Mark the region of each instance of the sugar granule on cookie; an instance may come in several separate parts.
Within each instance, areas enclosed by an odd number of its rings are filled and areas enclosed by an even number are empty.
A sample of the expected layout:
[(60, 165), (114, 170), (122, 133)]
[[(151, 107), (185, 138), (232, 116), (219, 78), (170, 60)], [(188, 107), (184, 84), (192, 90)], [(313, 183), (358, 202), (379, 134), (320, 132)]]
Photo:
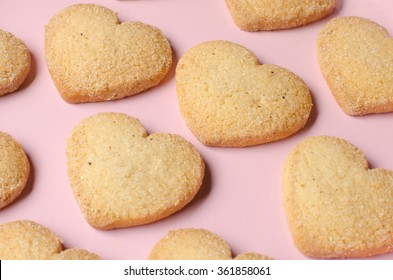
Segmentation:
[(176, 85), (179, 107), (187, 125), (199, 141), (209, 146), (238, 147), (262, 144), (287, 138), (297, 132), (305, 126), (312, 108), (312, 103), (310, 91), (304, 81), (290, 71), (276, 65), (266, 64), (261, 65), (254, 54), (243, 46), (227, 41), (209, 41), (197, 45), (186, 51), (180, 59), (176, 69)]
[(30, 71), (31, 63), (31, 58), (30, 53), (25, 43), (21, 40), (10, 33), (2, 30), (0, 30), (0, 96), (13, 92), (19, 88), (25, 80), (28, 75)]
[(158, 85), (164, 78), (170, 69), (172, 62), (172, 52), (170, 44), (161, 31), (157, 28), (141, 22), (119, 22), (117, 14), (111, 10), (95, 4), (76, 4), (64, 9), (51, 18), (45, 28), (45, 48), (46, 62), (53, 81), (64, 100), (70, 103), (94, 102), (118, 99), (136, 94)]
[(387, 30), (383, 27), (369, 19), (351, 16), (335, 18), (328, 22), (318, 34), (317, 47), (318, 61), (323, 75), (330, 89), (338, 104), (344, 112), (350, 115), (362, 115), (378, 113), (393, 112), (393, 40), (389, 35)]
[(3, 208), (11, 203), (21, 194), (27, 183), (30, 172), (30, 163), (22, 147), (13, 137), (6, 133), (0, 131), (0, 209)]
[(336, 0), (291, 0), (287, 1), (267, 0), (226, 0), (227, 5), (233, 20), (238, 27), (243, 30), (248, 31), (276, 30), (292, 28), (305, 25), (323, 18), (332, 13), (336, 4)]
[(62, 245), (62, 239), (53, 232), (40, 224), (30, 220), (20, 220), (16, 221), (8, 222), (0, 225), (0, 259), (5, 260), (51, 260), (55, 259), (72, 260), (96, 260), (101, 259), (97, 254), (91, 253), (85, 250), (74, 248), (63, 250)]
[(67, 162), (69, 179), (76, 199), (84, 216), (90, 225), (100, 229), (108, 229), (133, 226), (149, 223), (162, 219), (180, 210), (192, 200), (202, 185), (205, 165), (198, 151), (187, 141), (182, 137), (176, 134), (156, 133), (148, 135), (141, 123), (133, 117), (120, 113), (99, 113), (81, 121), (70, 133), (67, 143)]
[(294, 243), (301, 252), (307, 256), (319, 258), (343, 258), (366, 257), (393, 251), (393, 171), (379, 168), (369, 169), (364, 153), (358, 148), (343, 139), (329, 136), (315, 136), (307, 138), (297, 145), (289, 154), (284, 162), (283, 175), (283, 204)]

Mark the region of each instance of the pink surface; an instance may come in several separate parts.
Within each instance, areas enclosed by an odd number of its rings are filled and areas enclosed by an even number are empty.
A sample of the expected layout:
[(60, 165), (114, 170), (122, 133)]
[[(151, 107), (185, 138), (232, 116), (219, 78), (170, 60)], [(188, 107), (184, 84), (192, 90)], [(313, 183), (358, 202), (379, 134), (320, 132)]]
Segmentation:
[[(277, 259), (306, 259), (294, 246), (287, 227), (281, 199), (281, 169), (283, 161), (291, 148), (305, 137), (312, 135), (332, 135), (344, 138), (364, 150), (372, 167), (381, 167), (393, 170), (392, 151), (391, 146), (393, 141), (392, 114), (351, 117), (343, 113), (334, 100), (321, 74), (316, 58), (316, 34), (331, 17), (350, 15), (367, 17), (386, 27), (393, 35), (393, 2), (389, 0), (337, 0), (338, 6), (332, 16), (304, 27), (283, 31), (250, 33), (239, 30), (232, 21), (224, 0), (136, 0), (132, 1), (98, 0), (87, 1), (43, 0), (1, 0), (0, 5), (0, 29), (11, 32), (25, 42), (30, 49), (33, 59), (32, 71), (22, 88), (16, 92), (0, 98), (0, 130), (9, 133), (21, 143), (29, 157), (32, 167), (30, 184), (17, 201), (0, 211), (0, 223), (18, 219), (32, 219), (48, 227), (63, 238), (65, 247), (80, 247), (97, 253), (106, 259), (145, 259), (153, 245), (171, 229), (183, 227), (201, 227), (219, 234), (230, 244), (235, 254), (248, 251), (263, 253)], [(206, 180), (195, 200), (181, 211), (166, 219), (151, 224), (131, 228), (106, 231), (97, 230), (88, 225), (81, 214), (72, 193), (66, 171), (65, 145), (68, 133), (79, 121), (95, 113), (105, 111), (123, 112), (140, 119), (149, 132), (166, 132), (180, 134), (192, 143), (201, 153), (207, 165)], [(176, 98), (174, 72), (177, 61), (187, 49), (203, 41), (225, 39), (241, 44), (254, 52), (262, 63), (273, 63), (293, 71), (307, 83), (312, 93), (314, 105), (311, 117), (305, 129), (294, 136), (278, 142), (247, 148), (219, 148), (207, 147), (198, 142), (188, 129), (180, 114)], [(62, 100), (49, 76), (44, 57), (44, 26), (55, 13), (71, 4), (89, 2), (101, 4), (117, 12), (121, 21), (140, 21), (159, 27), (171, 42), (175, 55), (174, 67), (162, 84), (139, 95), (113, 102), (71, 105)], [(393, 254), (386, 254), (374, 258), (393, 259)]]

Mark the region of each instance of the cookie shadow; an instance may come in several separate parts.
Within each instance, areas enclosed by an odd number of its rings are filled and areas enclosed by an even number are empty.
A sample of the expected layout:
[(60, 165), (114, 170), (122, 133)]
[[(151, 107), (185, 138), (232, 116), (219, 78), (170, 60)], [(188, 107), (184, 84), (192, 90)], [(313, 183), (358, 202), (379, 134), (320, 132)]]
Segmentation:
[(164, 78), (160, 83), (159, 86), (160, 86), (164, 85), (173, 80), (175, 76), (176, 68), (178, 60), (178, 56), (177, 52), (174, 48), (171, 42), (170, 41), (172, 52), (172, 64), (168, 72)]
[(194, 198), (191, 204), (198, 204), (207, 197), (211, 190), (212, 182), (210, 169), (208, 164), (205, 161), (205, 171), (203, 180), (200, 189)]
[(336, 0), (336, 4), (334, 10), (332, 14), (336, 16), (337, 14), (342, 8), (344, 4), (344, 1), (342, 0)]

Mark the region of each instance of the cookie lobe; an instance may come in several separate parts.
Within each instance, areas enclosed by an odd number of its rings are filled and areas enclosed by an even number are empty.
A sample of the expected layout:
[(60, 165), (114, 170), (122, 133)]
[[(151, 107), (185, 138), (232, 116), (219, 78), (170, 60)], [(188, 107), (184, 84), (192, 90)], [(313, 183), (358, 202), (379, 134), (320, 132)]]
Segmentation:
[(13, 137), (6, 133), (0, 131), (0, 209), (3, 208), (11, 203), (21, 194), (27, 183), (30, 171), (30, 163), (22, 147)]
[(61, 238), (49, 229), (38, 223), (30, 220), (18, 220), (5, 223), (0, 225), (0, 259), (5, 260), (40, 260), (63, 259), (74, 260), (95, 259), (99, 259), (101, 258), (97, 255), (81, 249), (75, 248), (68, 249), (63, 251)]
[(21, 40), (10, 33), (2, 30), (0, 30), (0, 96), (13, 92), (19, 88), (25, 80), (27, 76), (30, 71), (31, 63), (31, 58), (30, 53), (25, 43)]

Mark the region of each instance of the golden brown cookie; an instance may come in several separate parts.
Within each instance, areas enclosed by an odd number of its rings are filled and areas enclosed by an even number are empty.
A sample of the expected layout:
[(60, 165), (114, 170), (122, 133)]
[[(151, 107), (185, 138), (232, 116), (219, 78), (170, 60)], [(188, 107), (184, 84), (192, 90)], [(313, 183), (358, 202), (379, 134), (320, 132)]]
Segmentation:
[(242, 253), (238, 255), (233, 259), (236, 260), (273, 260), (272, 258), (261, 254), (255, 253)]
[(154, 245), (148, 257), (151, 260), (233, 260), (257, 260), (272, 259), (270, 257), (255, 253), (244, 253), (232, 258), (232, 253), (230, 247), (226, 241), (216, 234), (207, 230), (199, 228), (180, 228), (182, 229), (171, 230), (160, 240)]
[(99, 113), (84, 120), (73, 129), (69, 136), (67, 144), (67, 155), (68, 173), (74, 194), (84, 216), (89, 223), (96, 228), (105, 229), (133, 226), (153, 222), (168, 216), (180, 210), (193, 199), (201, 186), (204, 174), (204, 163), (198, 151), (187, 141), (179, 135), (162, 133), (148, 135), (141, 123), (137, 119), (121, 113)]
[(315, 136), (306, 138), (292, 150), (285, 161), (283, 171), (283, 201), (294, 243), (302, 253), (308, 256), (319, 258), (334, 258), (365, 257), (393, 251), (393, 172), (382, 168), (369, 169), (365, 156), (361, 150), (344, 140), (335, 137), (325, 136)]
[(7, 133), (0, 132), (0, 209), (6, 206), (15, 200), (21, 193), (25, 187), (29, 177), (30, 169), (29, 161), (21, 145)]
[(210, 41), (199, 44), (188, 50), (181, 58), (176, 69), (176, 86), (180, 110), (188, 126), (198, 140), (207, 145), (229, 147), (240, 147), (261, 144), (279, 140), (291, 136), (305, 126), (311, 111), (312, 105), (311, 95), (307, 86), (300, 78), (293, 73), (278, 66), (267, 64), (261, 65), (254, 54), (242, 46), (228, 41)]
[(45, 29), (45, 50), (47, 66), (54, 82), (63, 99), (70, 103), (91, 102), (113, 100), (133, 95), (148, 89), (160, 83), (168, 72), (172, 63), (172, 51), (169, 43), (160, 30), (149, 25), (139, 22), (126, 22), (120, 23), (116, 13), (104, 7), (93, 4), (77, 4), (69, 7), (59, 12), (50, 20)]
[(335, 6), (335, 0), (292, 0), (288, 1), (266, 0), (226, 0), (227, 6), (236, 25), (241, 29), (247, 31), (275, 30), (292, 28), (305, 25), (323, 18), (332, 13)]
[(168, 234), (156, 243), (150, 253), (148, 259), (163, 260), (219, 260), (232, 259), (232, 254), (229, 245), (219, 236), (209, 231), (202, 229), (186, 228), (182, 229), (172, 230), (167, 233)]
[(27, 220), (21, 220), (5, 223), (0, 225), (0, 259), (5, 260), (39, 260), (62, 259), (78, 260), (87, 259), (91, 260), (96, 259), (100, 259), (99, 255), (75, 248), (62, 251), (62, 241), (58, 236), (47, 228), (33, 221)]
[(323, 75), (326, 80), (329, 87), (337, 102), (344, 112), (350, 115), (364, 115), (368, 114), (389, 112), (393, 111), (393, 40), (389, 35), (385, 28), (368, 19), (353, 16), (351, 17), (341, 17), (333, 19), (327, 23), (319, 33), (317, 43), (317, 50), (320, 67)]
[(0, 96), (13, 92), (19, 88), (25, 80), (30, 70), (31, 64), (31, 58), (30, 53), (25, 43), (10, 33), (2, 30), (0, 30)]

